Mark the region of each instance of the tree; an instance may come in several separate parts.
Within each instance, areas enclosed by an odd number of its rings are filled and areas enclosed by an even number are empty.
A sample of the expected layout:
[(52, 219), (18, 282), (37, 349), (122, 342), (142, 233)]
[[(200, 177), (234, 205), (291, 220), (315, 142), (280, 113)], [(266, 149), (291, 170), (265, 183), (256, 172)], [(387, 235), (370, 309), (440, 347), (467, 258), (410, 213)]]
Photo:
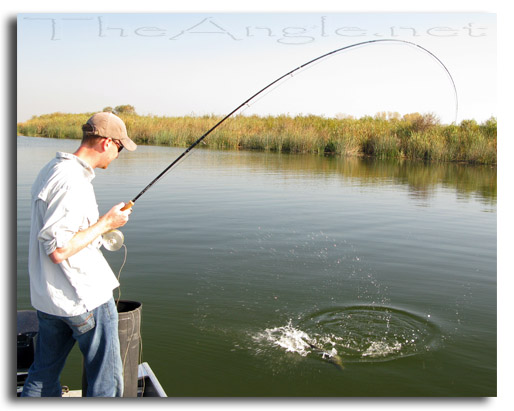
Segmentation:
[(120, 106), (116, 106), (113, 111), (114, 114), (136, 114), (135, 107), (131, 105), (118, 105)]

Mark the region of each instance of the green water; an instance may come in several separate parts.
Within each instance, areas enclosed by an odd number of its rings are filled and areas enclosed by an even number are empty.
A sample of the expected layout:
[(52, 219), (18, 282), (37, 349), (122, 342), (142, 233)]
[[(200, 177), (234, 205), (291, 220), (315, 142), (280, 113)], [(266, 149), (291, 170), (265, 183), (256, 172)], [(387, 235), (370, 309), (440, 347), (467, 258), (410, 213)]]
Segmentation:
[[(496, 168), (453, 164), (431, 165), (416, 163), (225, 151), (197, 150), (137, 202), (128, 225), (122, 228), (128, 253), (121, 277), (121, 298), (143, 302), (143, 360), (149, 363), (169, 396), (496, 396)], [(30, 186), (40, 168), (59, 151), (74, 151), (78, 141), (18, 137), (17, 215), (18, 249), (18, 309), (30, 308), (27, 267)], [(135, 153), (124, 152), (107, 170), (98, 170), (94, 182), (101, 214), (120, 201), (129, 201), (183, 149), (140, 146)], [(62, 376), (62, 383), (80, 389), (81, 359), (75, 349)], [(103, 252), (117, 273), (124, 258), (124, 251)], [(332, 362), (336, 356), (342, 360), (343, 369)]]

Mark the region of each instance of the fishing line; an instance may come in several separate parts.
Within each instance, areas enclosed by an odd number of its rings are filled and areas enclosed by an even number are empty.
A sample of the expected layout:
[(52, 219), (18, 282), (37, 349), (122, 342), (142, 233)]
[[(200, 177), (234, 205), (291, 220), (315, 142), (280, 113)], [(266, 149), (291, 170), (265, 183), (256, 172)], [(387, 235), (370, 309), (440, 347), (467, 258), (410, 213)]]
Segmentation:
[(452, 84), (455, 98), (455, 123), (457, 119), (458, 109), (458, 98), (456, 85), (450, 72), (444, 64), (436, 55), (425, 48), (415, 43), (409, 41), (396, 39), (376, 39), (357, 43), (342, 47), (319, 56), (293, 69), (279, 77), (254, 94), (226, 115), (193, 143), (180, 155), (171, 163), (156, 177), (139, 193), (121, 209), (123, 211), (132, 207), (137, 200), (150, 188), (163, 177), (181, 160), (195, 147), (207, 137), (212, 132), (225, 121), (235, 113), (247, 105), (258, 96), (278, 83), (282, 80), (305, 68), (321, 60), (338, 53), (349, 49), (372, 44), (383, 43), (394, 43), (410, 45), (428, 54), (440, 64), (448, 76)]
[[(108, 237), (108, 241), (104, 240), (104, 247), (110, 251), (116, 251), (123, 247), (124, 249), (124, 258), (117, 276), (118, 283), (120, 280), (121, 274), (127, 260), (128, 249), (123, 242), (123, 234), (118, 230), (113, 230), (107, 233)], [(130, 312), (131, 317), (132, 329), (130, 335), (130, 339), (127, 343), (127, 347), (124, 354), (122, 356), (122, 369), (125, 370), (126, 362), (134, 334), (136, 321), (134, 312)], [(142, 335), (139, 335), (139, 351), (138, 364), (142, 364), (143, 350), (143, 346)], [(119, 302), (121, 298), (121, 283), (118, 289), (118, 297), (116, 301), (116, 308), (118, 309)], [(145, 379), (143, 374), (142, 383), (142, 393), (144, 393), (145, 387)]]
[[(170, 172), (172, 168), (188, 156), (191, 151), (219, 126), (234, 114), (243, 108), (248, 109), (252, 101), (256, 102), (263, 98), (283, 84), (282, 80), (288, 81), (295, 73), (300, 72), (307, 67), (311, 67), (319, 63), (326, 58), (349, 49), (379, 43), (393, 43), (409, 45), (427, 53), (439, 63), (445, 71), (453, 87), (455, 103), (455, 122), (457, 121), (458, 111), (458, 95), (456, 86), (453, 78), (450, 72), (443, 62), (433, 53), (421, 46), (415, 43), (403, 40), (395, 39), (376, 39), (353, 44), (339, 48), (319, 56), (293, 69), (279, 77), (261, 89), (239, 105), (229, 113), (222, 118), (194, 142), (171, 163), (140, 192), (121, 209), (123, 211), (131, 208), (140, 197), (150, 188), (162, 178)], [(112, 230), (102, 236), (104, 248), (114, 252), (124, 246), (125, 254), (123, 262), (118, 274), (118, 283), (127, 258), (127, 248), (124, 243), (124, 237), (120, 230)], [(335, 355), (334, 357), (312, 342), (306, 342), (311, 348), (321, 351), (328, 356), (337, 367), (342, 368), (342, 363), (339, 356)], [(123, 357), (123, 368), (125, 365), (131, 340)], [(139, 361), (142, 357), (142, 340), (141, 337), (139, 341), (140, 347)], [(121, 287), (120, 287), (116, 306), (118, 306), (121, 296)], [(133, 321), (133, 332), (135, 328), (135, 321)], [(258, 100), (254, 99), (263, 94)]]
[[(313, 62), (313, 64), (308, 67), (304, 67), (296, 72), (291, 72), (280, 81), (275, 84), (267, 90), (262, 95), (256, 96), (254, 100), (250, 103), (249, 101), (241, 111), (237, 114), (239, 115), (246, 111), (246, 110), (254, 105), (266, 97), (274, 91), (298, 75), (302, 74), (305, 70), (311, 69), (325, 61), (318, 60), (318, 61)], [(333, 58), (333, 54), (327, 57), (327, 59)]]
[(124, 248), (125, 253), (124, 254), (124, 259), (119, 271), (117, 278), (118, 282), (120, 285), (118, 288), (118, 298), (116, 302), (116, 307), (118, 307), (119, 302), (121, 298), (121, 285), (120, 280), (122, 269), (123, 269), (127, 259), (127, 254), (128, 250), (125, 244), (121, 244)]

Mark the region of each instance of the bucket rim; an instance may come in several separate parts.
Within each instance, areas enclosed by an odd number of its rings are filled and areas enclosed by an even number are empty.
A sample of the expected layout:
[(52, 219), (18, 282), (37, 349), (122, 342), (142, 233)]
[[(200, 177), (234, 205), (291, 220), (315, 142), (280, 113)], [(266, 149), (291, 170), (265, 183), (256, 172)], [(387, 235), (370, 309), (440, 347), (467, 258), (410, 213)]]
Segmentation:
[(123, 313), (133, 311), (135, 311), (142, 308), (142, 302), (137, 301), (133, 300), (119, 300), (116, 305), (117, 307), (118, 313)]

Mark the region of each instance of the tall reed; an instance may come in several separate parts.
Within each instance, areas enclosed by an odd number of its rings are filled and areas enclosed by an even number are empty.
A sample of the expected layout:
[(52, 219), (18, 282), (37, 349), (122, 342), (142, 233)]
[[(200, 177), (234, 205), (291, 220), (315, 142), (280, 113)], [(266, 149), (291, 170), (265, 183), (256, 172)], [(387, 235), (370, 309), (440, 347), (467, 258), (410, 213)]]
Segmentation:
[[(497, 119), (492, 118), (481, 124), (473, 120), (464, 120), (458, 125), (441, 125), (431, 114), (421, 115), (416, 113), (399, 118), (386, 119), (380, 116), (336, 119), (311, 115), (305, 116), (248, 116), (238, 115), (230, 118), (203, 141), (209, 147), (219, 149), (263, 150), (290, 153), (301, 153), (373, 156), (381, 158), (408, 158), (435, 161), (453, 161), (486, 164), (495, 164), (497, 157)], [(119, 113), (120, 117), (125, 121), (129, 135), (139, 144), (162, 145), (185, 147), (191, 144), (219, 121), (221, 117), (215, 115), (168, 117)], [(54, 113), (35, 117), (18, 125), (18, 134), (58, 138), (81, 138), (81, 126), (92, 113), (78, 114)]]

